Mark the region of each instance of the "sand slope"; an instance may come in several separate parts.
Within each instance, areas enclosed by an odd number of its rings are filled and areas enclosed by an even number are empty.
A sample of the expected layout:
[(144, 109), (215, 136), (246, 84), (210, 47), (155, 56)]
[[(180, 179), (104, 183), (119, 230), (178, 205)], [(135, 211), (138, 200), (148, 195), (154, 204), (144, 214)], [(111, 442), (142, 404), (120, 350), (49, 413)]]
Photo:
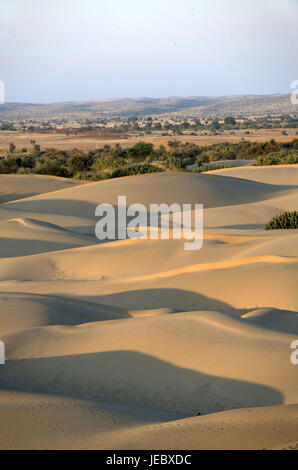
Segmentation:
[(259, 166), (239, 167), (216, 170), (211, 171), (207, 174), (220, 175), (227, 176), (235, 178), (240, 178), (249, 180), (257, 182), (273, 184), (280, 185), (290, 185), (297, 186), (298, 182), (298, 164), (294, 164), (290, 165), (286, 165)]
[(103, 305), (68, 299), (62, 297), (46, 296), (31, 294), (6, 293), (0, 292), (0, 333), (2, 334), (10, 331), (21, 330), (36, 327), (54, 325), (75, 325), (90, 322), (125, 318), (129, 316), (124, 310)]
[(21, 256), (60, 250), (85, 245), (93, 244), (94, 240), (82, 235), (70, 231), (56, 225), (35, 219), (25, 218), (14, 218), (0, 222), (0, 256), (4, 258)]
[(40, 194), (71, 187), (80, 184), (82, 184), (81, 181), (52, 176), (40, 175), (17, 175), (13, 174), (5, 175), (0, 174), (0, 202), (2, 203)]
[[(298, 368), (290, 363), (291, 344), (298, 336), (298, 245), (296, 231), (264, 231), (264, 223), (281, 210), (298, 208), (296, 171), (298, 166), (277, 168), (239, 168), (222, 170), (205, 175), (169, 173), (131, 177), (50, 190), (45, 193), (0, 204), (0, 338), (6, 345), (6, 365), (0, 367), (0, 448), (207, 448), (296, 448), (298, 441)], [(126, 195), (128, 204), (138, 201), (147, 207), (152, 203), (204, 203), (204, 244), (200, 251), (184, 251), (184, 240), (118, 240), (101, 243), (94, 237), (95, 207), (102, 202), (116, 204), (118, 195)], [(26, 195), (27, 188), (12, 180), (8, 194)]]
[[(136, 406), (123, 406), (108, 402), (79, 400), (37, 393), (5, 392), (1, 391), (0, 396), (0, 407), (2, 416), (6, 423), (5, 432), (0, 430), (0, 449), (168, 449), (297, 449), (298, 443), (296, 431), (298, 415), (297, 405), (293, 405), (233, 410), (196, 417), (180, 419), (174, 414)], [(20, 424), (15, 427), (15, 420)], [(30, 433), (24, 431), (30, 428)]]

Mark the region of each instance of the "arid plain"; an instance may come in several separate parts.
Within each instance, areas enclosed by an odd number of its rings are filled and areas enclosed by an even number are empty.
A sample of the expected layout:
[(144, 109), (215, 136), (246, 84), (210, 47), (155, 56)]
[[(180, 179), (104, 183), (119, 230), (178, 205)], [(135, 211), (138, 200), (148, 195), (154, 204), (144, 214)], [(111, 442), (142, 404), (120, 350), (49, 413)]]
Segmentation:
[(269, 141), (273, 138), (278, 142), (286, 142), (297, 137), (296, 129), (286, 129), (287, 135), (283, 134), (281, 129), (259, 129), (250, 131), (250, 135), (248, 135), (242, 130), (236, 131), (233, 136), (230, 132), (226, 132), (221, 135), (191, 135), (187, 134), (182, 136), (164, 137), (157, 133), (148, 136), (146, 135), (128, 134), (125, 138), (120, 138), (116, 134), (112, 137), (106, 136), (94, 131), (88, 132), (84, 135), (80, 134), (76, 135), (73, 133), (69, 135), (65, 133), (33, 132), (30, 133), (18, 131), (1, 131), (0, 148), (3, 152), (7, 150), (10, 142), (14, 142), (17, 148), (30, 147), (30, 141), (35, 140), (44, 148), (49, 148), (53, 147), (60, 150), (65, 150), (75, 148), (83, 150), (91, 150), (107, 145), (114, 146), (119, 143), (123, 148), (134, 145), (138, 142), (143, 141), (151, 143), (157, 148), (161, 145), (167, 145), (169, 138), (183, 142), (190, 142), (202, 146), (217, 144), (228, 141), (232, 143), (239, 142), (244, 139), (249, 142), (260, 142)]

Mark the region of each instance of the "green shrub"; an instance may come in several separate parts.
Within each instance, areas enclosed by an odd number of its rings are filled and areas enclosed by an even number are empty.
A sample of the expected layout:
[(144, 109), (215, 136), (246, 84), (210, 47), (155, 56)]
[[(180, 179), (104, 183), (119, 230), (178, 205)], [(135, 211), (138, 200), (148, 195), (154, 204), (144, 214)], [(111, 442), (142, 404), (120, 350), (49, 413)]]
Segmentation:
[(20, 174), (30, 174), (31, 172), (32, 171), (28, 168), (21, 167), (19, 168), (17, 173)]
[(140, 174), (153, 173), (165, 171), (160, 168), (156, 166), (149, 163), (146, 163), (142, 164), (138, 164), (127, 166), (125, 166), (115, 169), (110, 176), (112, 178), (135, 175)]
[(88, 171), (93, 163), (92, 158), (90, 154), (91, 153), (87, 154), (76, 149), (72, 149), (69, 153), (68, 160), (68, 165), (71, 172), (71, 173), (84, 172)]
[(128, 158), (129, 158), (136, 161), (143, 161), (147, 157), (153, 153), (153, 145), (150, 143), (148, 143), (140, 141), (140, 142), (136, 143), (134, 146), (127, 149)]
[(234, 165), (219, 165), (221, 164), (215, 165), (209, 164), (206, 164), (202, 165), (197, 168), (186, 170), (189, 172), (196, 173), (200, 173), (217, 170), (222, 169), (232, 168), (236, 166)]
[(36, 166), (35, 170), (35, 174), (48, 175), (64, 177), (70, 177), (70, 173), (66, 167), (58, 160), (53, 158), (50, 158), (43, 163), (39, 162)]
[(116, 168), (124, 166), (126, 162), (122, 157), (116, 156), (112, 154), (103, 154), (103, 155), (97, 158), (94, 162), (92, 167), (93, 171), (98, 172), (105, 169), (116, 169)]
[(182, 157), (178, 155), (172, 154), (171, 156), (170, 154), (166, 160), (166, 167), (170, 169), (182, 169), (184, 165), (183, 159)]
[(298, 212), (296, 211), (287, 211), (285, 212), (273, 217), (271, 221), (266, 224), (265, 227), (266, 230), (283, 229), (298, 229)]
[(5, 159), (1, 158), (0, 161), (0, 174), (6, 174), (10, 173), (9, 169), (6, 163)]
[(16, 173), (18, 170), (22, 165), (22, 158), (17, 155), (13, 155), (9, 154), (6, 158), (6, 164), (10, 173)]
[(272, 165), (289, 164), (297, 164), (298, 162), (298, 152), (296, 149), (292, 149), (288, 150), (284, 149), (277, 152), (273, 152), (266, 155), (259, 155), (255, 160), (253, 164), (256, 166)]

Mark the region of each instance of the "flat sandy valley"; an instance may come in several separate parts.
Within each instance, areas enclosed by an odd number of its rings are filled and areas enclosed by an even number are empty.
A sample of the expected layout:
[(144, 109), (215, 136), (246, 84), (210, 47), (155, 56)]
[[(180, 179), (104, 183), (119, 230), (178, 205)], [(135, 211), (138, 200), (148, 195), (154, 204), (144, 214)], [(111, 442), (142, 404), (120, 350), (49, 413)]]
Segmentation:
[[(287, 166), (231, 168), (204, 174), (168, 172), (113, 179), (101, 182), (85, 183), (47, 176), (0, 175), (0, 338), (6, 346), (6, 364), (0, 366), (0, 449), (298, 449), (298, 366), (291, 363), (291, 343), (298, 338), (298, 233), (294, 230), (264, 231), (264, 225), (274, 215), (285, 210), (298, 210), (298, 165)], [(101, 243), (95, 237), (95, 207), (102, 202), (116, 204), (118, 195), (126, 195), (128, 204), (138, 202), (148, 207), (150, 203), (204, 203), (204, 244), (200, 251), (185, 251), (184, 240), (121, 240)]]

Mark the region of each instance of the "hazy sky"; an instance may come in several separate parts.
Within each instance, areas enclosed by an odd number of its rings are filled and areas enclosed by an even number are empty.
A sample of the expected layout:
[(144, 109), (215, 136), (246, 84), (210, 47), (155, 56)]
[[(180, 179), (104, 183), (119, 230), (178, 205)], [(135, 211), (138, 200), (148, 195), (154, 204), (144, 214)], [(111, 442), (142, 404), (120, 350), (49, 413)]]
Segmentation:
[(285, 93), (290, 92), (290, 82), (298, 78), (298, 0), (81, 0), (0, 0), (0, 79), (6, 83), (6, 101), (41, 102), (97, 99), (113, 97), (154, 97), (175, 96)]

